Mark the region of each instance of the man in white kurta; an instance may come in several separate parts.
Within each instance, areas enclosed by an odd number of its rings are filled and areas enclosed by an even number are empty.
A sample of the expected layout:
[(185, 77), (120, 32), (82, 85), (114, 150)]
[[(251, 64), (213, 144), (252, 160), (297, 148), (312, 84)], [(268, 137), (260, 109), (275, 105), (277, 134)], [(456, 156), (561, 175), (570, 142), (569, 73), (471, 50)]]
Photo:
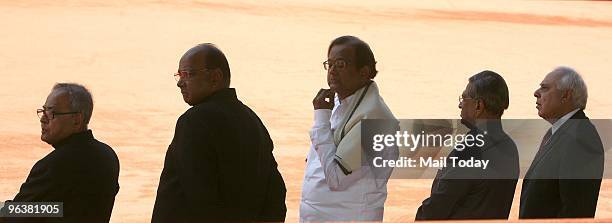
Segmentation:
[[(328, 80), (331, 90), (322, 89), (313, 102), (315, 106), (314, 116), (314, 124), (310, 132), (311, 145), (307, 158), (305, 174), (302, 190), (302, 198), (300, 208), (300, 222), (325, 221), (382, 221), (385, 201), (387, 196), (386, 184), (391, 173), (392, 169), (376, 169), (366, 162), (351, 163), (349, 156), (357, 155), (357, 160), (361, 160), (360, 156), (367, 153), (361, 146), (361, 119), (395, 119), (379, 94), (377, 84), (370, 79), (363, 83), (361, 87), (351, 92), (334, 91), (334, 87), (341, 84), (336, 84), (341, 75), (333, 72), (346, 71), (348, 65), (337, 62), (344, 59), (350, 60), (351, 52), (338, 54), (333, 41), (330, 47), (329, 58), (325, 67), (328, 71)], [(317, 106), (317, 101), (322, 94), (328, 94), (329, 107), (323, 108)], [(384, 156), (391, 157), (397, 154), (397, 150), (383, 150)], [(338, 44), (338, 45), (351, 47), (351, 44)]]

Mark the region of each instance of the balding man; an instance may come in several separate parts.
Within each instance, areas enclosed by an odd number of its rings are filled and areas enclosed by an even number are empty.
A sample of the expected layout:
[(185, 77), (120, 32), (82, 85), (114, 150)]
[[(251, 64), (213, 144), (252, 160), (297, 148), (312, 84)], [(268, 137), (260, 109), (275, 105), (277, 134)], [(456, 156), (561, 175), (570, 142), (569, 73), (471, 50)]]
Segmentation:
[(115, 196), (118, 192), (119, 161), (112, 148), (94, 138), (88, 126), (93, 110), (93, 102), (90, 92), (82, 85), (71, 83), (59, 83), (54, 86), (42, 108), (37, 110), (41, 125), (41, 140), (53, 146), (54, 150), (35, 164), (26, 180), (22, 185), (19, 192), (12, 201), (17, 202), (63, 202), (63, 218), (34, 219), (30, 218), (12, 219), (7, 221), (20, 220), (31, 222), (53, 221), (70, 222), (109, 222), (114, 203)]
[(586, 116), (584, 112), (587, 100), (587, 87), (580, 75), (572, 69), (567, 67), (559, 67), (548, 74), (534, 93), (539, 116), (553, 125), (545, 135), (537, 153), (523, 181), (521, 196), (519, 218), (594, 218), (603, 171), (604, 158), (602, 142), (596, 129)]
[(284, 221), (286, 210), (285, 201), (286, 189), (272, 153), (273, 143), (267, 130), (259, 118), (252, 110), (237, 99), (235, 89), (230, 88), (230, 69), (225, 55), (212, 44), (200, 44), (187, 51), (180, 60), (178, 71), (175, 75), (184, 101), (191, 106), (177, 121), (174, 137), (168, 149), (154, 207), (152, 222), (216, 222), (239, 221)]

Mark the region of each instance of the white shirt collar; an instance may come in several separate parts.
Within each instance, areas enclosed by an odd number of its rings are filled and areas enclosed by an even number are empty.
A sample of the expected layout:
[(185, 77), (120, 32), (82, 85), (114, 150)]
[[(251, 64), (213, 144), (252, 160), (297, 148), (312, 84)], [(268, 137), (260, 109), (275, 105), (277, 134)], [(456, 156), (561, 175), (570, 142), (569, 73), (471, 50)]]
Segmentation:
[(551, 135), (555, 133), (560, 127), (576, 113), (578, 112), (579, 108), (576, 109), (566, 114), (554, 123), (551, 128)]
[(339, 98), (337, 93), (334, 98), (334, 104), (333, 113), (337, 113), (339, 109), (340, 110), (345, 110), (347, 105), (350, 104), (351, 100), (353, 100), (354, 97), (355, 99), (355, 94), (353, 94), (341, 100)]
[(337, 93), (336, 93), (335, 97), (334, 101), (335, 99), (335, 104), (343, 104), (348, 103), (353, 97), (354, 99), (355, 94), (356, 93), (354, 93), (347, 97), (341, 100), (339, 98)]
[[(356, 93), (363, 89), (367, 87), (368, 86), (366, 83), (366, 85), (362, 87), (354, 92), (349, 96), (342, 100), (340, 100), (338, 95), (336, 92), (334, 100), (335, 102), (335, 107), (336, 107), (341, 104), (346, 104), (350, 102), (354, 99), (352, 98), (356, 98)], [(376, 83), (372, 81), (371, 85), (377, 86), (376, 85)]]

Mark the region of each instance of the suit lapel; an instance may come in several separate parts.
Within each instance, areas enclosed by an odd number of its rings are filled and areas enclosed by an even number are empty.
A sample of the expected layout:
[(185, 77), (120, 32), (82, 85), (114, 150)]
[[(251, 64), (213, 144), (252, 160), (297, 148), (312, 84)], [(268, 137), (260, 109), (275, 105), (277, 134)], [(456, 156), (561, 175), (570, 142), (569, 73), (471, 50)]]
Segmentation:
[(568, 128), (574, 125), (576, 119), (588, 119), (583, 111), (584, 110), (579, 110), (554, 133), (548, 143), (545, 144), (542, 149), (543, 151), (539, 152), (533, 161), (525, 176), (526, 179), (529, 175), (530, 176), (533, 170), (553, 148), (559, 139), (564, 135)]
[(528, 175), (529, 177), (531, 173), (548, 153), (553, 149), (553, 145), (555, 145), (556, 141), (560, 138), (558, 132), (556, 132), (556, 133), (552, 135), (548, 143), (546, 143), (541, 149), (543, 150), (536, 153), (537, 155), (532, 162), (532, 164), (528, 170), (526, 175), (525, 177), (526, 179)]

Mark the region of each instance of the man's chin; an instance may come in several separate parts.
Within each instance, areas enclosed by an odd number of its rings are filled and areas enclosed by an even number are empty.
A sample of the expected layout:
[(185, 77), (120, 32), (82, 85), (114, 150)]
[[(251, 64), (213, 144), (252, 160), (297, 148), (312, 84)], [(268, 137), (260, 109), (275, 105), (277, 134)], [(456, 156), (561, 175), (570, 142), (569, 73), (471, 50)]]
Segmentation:
[(183, 94), (183, 98), (184, 102), (190, 105), (192, 105), (191, 100), (188, 96), (184, 95)]
[(41, 141), (42, 141), (50, 145), (53, 143), (50, 143), (48, 139), (45, 135), (41, 135), (41, 138), (40, 136)]
[(538, 116), (544, 119), (546, 119), (546, 115), (539, 109), (538, 110)]
[(185, 102), (186, 103), (191, 106), (193, 106), (197, 104), (198, 103), (196, 103), (191, 100), (184, 99), (186, 100), (184, 100)]
[(338, 85), (334, 84), (328, 84), (330, 90), (334, 92), (336, 92), (336, 91), (338, 87)]

